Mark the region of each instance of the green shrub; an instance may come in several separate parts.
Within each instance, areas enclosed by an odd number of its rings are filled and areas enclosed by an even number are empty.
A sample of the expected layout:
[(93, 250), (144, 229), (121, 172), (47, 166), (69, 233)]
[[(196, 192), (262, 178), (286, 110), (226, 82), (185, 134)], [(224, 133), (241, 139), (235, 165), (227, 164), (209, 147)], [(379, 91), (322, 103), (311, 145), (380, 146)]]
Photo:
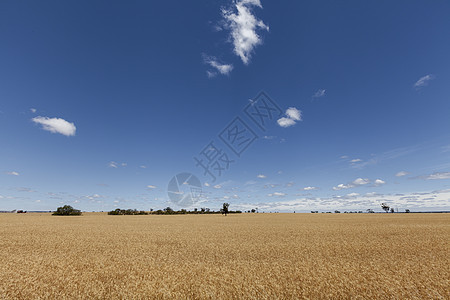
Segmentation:
[(57, 210), (51, 215), (62, 216), (78, 216), (82, 214), (80, 210), (75, 209), (71, 206), (69, 205), (65, 205), (62, 207), (58, 207)]

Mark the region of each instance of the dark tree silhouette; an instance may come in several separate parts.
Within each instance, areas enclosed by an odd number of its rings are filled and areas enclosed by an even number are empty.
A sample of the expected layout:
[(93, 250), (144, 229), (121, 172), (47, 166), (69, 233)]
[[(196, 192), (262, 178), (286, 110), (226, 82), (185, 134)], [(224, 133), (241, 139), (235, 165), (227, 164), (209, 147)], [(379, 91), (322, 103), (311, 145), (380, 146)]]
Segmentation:
[(226, 217), (229, 211), (229, 205), (231, 204), (227, 203), (223, 203), (223, 206), (221, 210), (223, 216), (224, 213), (225, 215)]
[(381, 206), (383, 210), (387, 213), (389, 212), (390, 206), (389, 207), (386, 203), (382, 203)]
[(80, 215), (82, 214), (80, 210), (75, 209), (69, 205), (65, 205), (62, 207), (58, 207), (56, 211), (52, 214), (54, 215), (63, 216), (69, 216)]

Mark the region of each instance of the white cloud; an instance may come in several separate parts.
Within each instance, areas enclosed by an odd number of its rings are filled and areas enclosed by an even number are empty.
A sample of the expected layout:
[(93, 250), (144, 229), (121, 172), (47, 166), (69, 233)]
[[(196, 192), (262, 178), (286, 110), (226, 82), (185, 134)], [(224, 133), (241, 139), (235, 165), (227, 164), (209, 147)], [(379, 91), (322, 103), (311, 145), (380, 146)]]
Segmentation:
[[(233, 65), (229, 64), (223, 64), (219, 62), (216, 58), (217, 57), (211, 56), (203, 55), (204, 62), (209, 65), (221, 74), (224, 75), (228, 75), (233, 69)], [(211, 71), (207, 71), (208, 77), (215, 77), (218, 73)]]
[(279, 192), (276, 192), (266, 195), (270, 197), (274, 196), (279, 197), (283, 197), (287, 195), (286, 193)]
[(297, 121), (301, 121), (301, 111), (294, 107), (289, 107), (286, 111), (286, 113), (287, 117), (293, 120)]
[(428, 75), (421, 77), (414, 85), (414, 87), (419, 88), (423, 87), (428, 85), (429, 81), (430, 81), (436, 77), (432, 74), (428, 74)]
[(353, 181), (353, 182), (345, 184), (340, 184), (334, 187), (333, 186), (333, 190), (339, 190), (352, 188), (368, 184), (371, 181), (368, 179), (358, 178)]
[(19, 173), (15, 171), (10, 171), (12, 172), (7, 172), (6, 174), (15, 176), (19, 176), (20, 174)]
[(319, 188), (315, 187), (309, 186), (308, 187), (304, 187), (303, 190), (306, 191), (316, 190)]
[(262, 42), (261, 38), (256, 31), (260, 29), (269, 31), (269, 27), (265, 25), (262, 21), (256, 18), (252, 13), (252, 6), (254, 6), (262, 8), (261, 4), (259, 0), (236, 0), (234, 3), (234, 7), (230, 9), (222, 9), (222, 14), (226, 24), (226, 28), (230, 30), (230, 37), (233, 42), (234, 48), (234, 53), (240, 57), (244, 64), (248, 64), (255, 47), (263, 43)]
[(267, 177), (266, 175), (260, 174), (256, 176), (258, 177), (256, 178), (259, 178), (263, 179)]
[(37, 111), (38, 110), (34, 108), (30, 108), (30, 110), (32, 113), (36, 113)]
[(425, 179), (430, 180), (448, 179), (450, 179), (450, 172), (435, 172), (435, 173), (425, 176)]
[(55, 118), (43, 117), (40, 116), (33, 118), (32, 121), (38, 124), (42, 125), (42, 129), (49, 131), (53, 133), (58, 133), (62, 134), (66, 136), (74, 136), (76, 132), (76, 128), (74, 124), (60, 118)]
[(296, 108), (294, 107), (289, 107), (286, 111), (285, 113), (286, 117), (283, 117), (277, 120), (278, 125), (285, 128), (288, 127), (295, 125), (297, 121), (302, 121), (302, 112)]
[(222, 188), (222, 186), (218, 184), (218, 185), (213, 186), (215, 187), (213, 188), (218, 189)]
[(209, 187), (210, 185), (207, 181), (206, 183), (205, 181), (204, 186)]
[(347, 189), (352, 187), (354, 187), (349, 184), (338, 184), (337, 186), (333, 187), (333, 190), (338, 190)]
[(349, 162), (354, 163), (360, 162), (363, 160), (361, 159), (357, 158), (359, 159), (353, 159)]
[(380, 179), (376, 179), (374, 182), (375, 187), (376, 186), (380, 186), (386, 184), (386, 183), (385, 181)]
[(339, 158), (343, 159), (348, 159), (348, 156), (346, 155), (344, 155)]
[(285, 127), (289, 127), (295, 125), (296, 123), (295, 121), (289, 118), (281, 117), (283, 118), (278, 119), (277, 122), (280, 125), (278, 126)]
[(313, 96), (313, 98), (319, 98), (325, 96), (325, 94), (326, 90), (324, 89), (319, 89)]
[(405, 171), (401, 171), (395, 174), (396, 177), (400, 177), (408, 175), (409, 173)]
[(145, 169), (148, 167), (144, 165), (141, 165), (140, 168)]
[(157, 187), (153, 185), (147, 185), (147, 188), (152, 189), (156, 189)]
[(364, 185), (370, 183), (370, 180), (368, 179), (358, 178), (351, 183), (356, 186)]
[(345, 196), (347, 197), (356, 197), (360, 195), (359, 193), (350, 193)]

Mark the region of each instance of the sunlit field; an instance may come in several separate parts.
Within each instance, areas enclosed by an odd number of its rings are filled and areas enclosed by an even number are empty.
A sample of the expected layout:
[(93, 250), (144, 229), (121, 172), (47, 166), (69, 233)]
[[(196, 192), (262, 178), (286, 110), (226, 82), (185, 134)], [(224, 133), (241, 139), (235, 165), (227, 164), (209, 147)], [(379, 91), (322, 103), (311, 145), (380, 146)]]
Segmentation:
[(65, 217), (29, 213), (25, 214), (0, 214), (0, 298), (11, 299), (56, 298), (130, 299), (134, 298), (225, 299), (255, 298), (262, 299), (286, 298), (421, 299), (449, 299), (450, 215), (445, 214), (247, 214), (223, 216), (219, 215), (133, 216), (110, 216), (98, 213), (86, 213), (80, 217)]

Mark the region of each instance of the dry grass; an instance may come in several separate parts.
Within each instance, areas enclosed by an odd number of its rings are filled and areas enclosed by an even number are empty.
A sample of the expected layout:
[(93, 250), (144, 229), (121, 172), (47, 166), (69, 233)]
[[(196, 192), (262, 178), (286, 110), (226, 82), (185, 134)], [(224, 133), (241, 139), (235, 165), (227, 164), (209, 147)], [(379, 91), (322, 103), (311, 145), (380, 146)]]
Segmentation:
[(81, 217), (57, 217), (46, 214), (0, 214), (0, 295), (5, 299), (55, 298), (59, 299), (90, 298), (100, 299), (169, 298), (235, 299), (248, 298), (268, 299), (281, 298), (342, 298), (449, 299), (449, 260), (450, 214), (317, 214), (250, 214), (222, 216), (218, 215), (154, 216), (109, 216), (102, 214), (86, 214)]

